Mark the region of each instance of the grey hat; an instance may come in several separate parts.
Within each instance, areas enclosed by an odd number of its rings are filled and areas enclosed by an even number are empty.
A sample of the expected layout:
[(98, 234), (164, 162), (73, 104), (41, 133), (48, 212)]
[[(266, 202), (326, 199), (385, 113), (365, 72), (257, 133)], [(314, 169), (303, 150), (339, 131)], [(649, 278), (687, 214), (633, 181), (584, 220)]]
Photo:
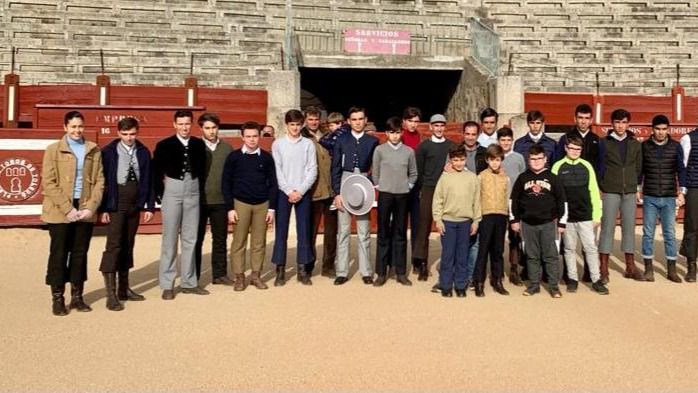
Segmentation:
[(440, 114), (435, 114), (431, 116), (430, 120), (430, 124), (437, 123), (446, 123), (446, 119), (444, 115)]
[(351, 214), (357, 216), (366, 214), (370, 212), (373, 206), (375, 199), (375, 192), (373, 184), (366, 176), (359, 174), (354, 174), (347, 177), (342, 183), (340, 191), (344, 209)]

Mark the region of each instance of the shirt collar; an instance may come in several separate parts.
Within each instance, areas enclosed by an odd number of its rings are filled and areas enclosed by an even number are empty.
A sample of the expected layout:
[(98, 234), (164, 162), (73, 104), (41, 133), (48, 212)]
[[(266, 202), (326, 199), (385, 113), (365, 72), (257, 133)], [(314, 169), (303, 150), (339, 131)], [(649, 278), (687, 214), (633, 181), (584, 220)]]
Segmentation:
[(435, 137), (437, 136), (432, 135), (430, 139), (431, 139), (432, 142), (437, 143), (441, 143), (445, 142), (446, 138), (443, 136), (440, 138)]
[(615, 132), (612, 131), (610, 134), (611, 137), (618, 141), (622, 141), (625, 140), (628, 136), (627, 132), (625, 133), (623, 137), (618, 136)]
[(353, 130), (352, 129), (351, 133), (354, 138), (358, 140), (365, 135), (365, 131), (360, 131), (362, 132), (358, 133)]
[(402, 146), (402, 142), (397, 143), (399, 144), (394, 144), (390, 142), (387, 143), (391, 146), (389, 147), (394, 148), (392, 149), (397, 150)]
[(217, 138), (215, 142), (211, 142), (208, 140), (204, 138), (204, 141), (209, 150), (214, 151), (215, 151), (217, 147), (220, 142), (220, 139)]
[(122, 142), (124, 141), (120, 141), (119, 143), (124, 150), (129, 154), (132, 154), (136, 147), (135, 142), (133, 146), (129, 146), (124, 143)]
[(245, 144), (244, 146), (243, 144), (242, 149), (243, 154), (254, 154), (261, 155), (261, 151), (259, 145), (254, 151), (250, 151)]
[(541, 140), (544, 134), (543, 132), (542, 132), (536, 136), (534, 136), (530, 131), (528, 134), (530, 139), (531, 139), (536, 143)]
[(586, 136), (590, 131), (588, 128), (586, 132), (583, 132), (578, 129), (577, 130), (578, 132), (582, 138), (585, 138)]
[(183, 138), (178, 134), (176, 134), (177, 139), (185, 146), (189, 146), (188, 145), (190, 138), (185, 139)]

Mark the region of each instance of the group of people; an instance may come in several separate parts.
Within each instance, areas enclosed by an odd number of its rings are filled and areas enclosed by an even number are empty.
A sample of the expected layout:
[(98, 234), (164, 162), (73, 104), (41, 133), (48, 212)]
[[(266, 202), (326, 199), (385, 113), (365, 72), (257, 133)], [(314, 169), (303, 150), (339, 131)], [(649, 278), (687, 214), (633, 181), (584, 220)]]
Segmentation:
[[(123, 302), (145, 300), (128, 285), (138, 223), (152, 220), (157, 202), (161, 204), (162, 238), (159, 279), (163, 300), (174, 300), (178, 249), (181, 294), (209, 294), (199, 283), (202, 269), (202, 249), (208, 225), (212, 236), (211, 267), (213, 285), (231, 285), (235, 291), (244, 291), (248, 285), (267, 290), (261, 274), (265, 256), (267, 227), (275, 222), (275, 239), (271, 261), (275, 266), (275, 287), (285, 285), (290, 217), (295, 210), (297, 281), (310, 286), (317, 257), (316, 242), (321, 224), (323, 228), (322, 276), (334, 276), (335, 286), (349, 281), (349, 238), (354, 218), (358, 237), (358, 269), (364, 284), (383, 287), (394, 272), (397, 283), (409, 286), (407, 227), (409, 223), (412, 273), (422, 282), (429, 278), (429, 237), (434, 225), (442, 244), (438, 281), (431, 290), (449, 296), (465, 297), (469, 285), (478, 297), (484, 296), (488, 261), (492, 290), (504, 296), (504, 247), (508, 236), (510, 283), (520, 287), (527, 281), (524, 296), (539, 293), (546, 278), (551, 297), (560, 298), (559, 279), (565, 280), (567, 293), (578, 290), (577, 253), (578, 238), (582, 245), (584, 265), (583, 277), (598, 294), (608, 294), (609, 264), (618, 212), (620, 213), (626, 278), (653, 282), (654, 235), (657, 219), (662, 223), (668, 279), (681, 283), (676, 267), (678, 249), (674, 231), (677, 207), (686, 204), (682, 253), (687, 259), (686, 281), (695, 283), (698, 221), (698, 132), (687, 133), (678, 143), (669, 137), (669, 119), (663, 115), (653, 117), (651, 138), (641, 143), (628, 131), (631, 114), (620, 108), (611, 114), (612, 129), (602, 138), (591, 131), (592, 108), (584, 103), (574, 110), (575, 126), (557, 141), (544, 134), (544, 115), (537, 110), (527, 113), (528, 133), (515, 140), (511, 127), (497, 128), (498, 114), (492, 107), (481, 112), (479, 121), (464, 122), (462, 144), (446, 138), (446, 117), (437, 113), (429, 118), (430, 135), (424, 140), (417, 128), (423, 117), (419, 108), (409, 107), (385, 123), (386, 143), (367, 131), (366, 109), (352, 106), (346, 116), (331, 112), (322, 124), (322, 112), (316, 108), (284, 113), (285, 135), (275, 140), (269, 153), (258, 146), (263, 126), (251, 121), (241, 126), (242, 148), (234, 149), (219, 137), (220, 118), (208, 112), (196, 119), (202, 138), (192, 136), (193, 112), (181, 109), (174, 114), (175, 134), (158, 142), (153, 154), (138, 140), (139, 122), (130, 116), (118, 122), (118, 138), (102, 148), (84, 138), (84, 115), (73, 110), (64, 117), (65, 136), (45, 150), (42, 173), (44, 198), (42, 218), (48, 225), (51, 240), (46, 282), (51, 287), (53, 315), (67, 315), (70, 309), (90, 311), (82, 296), (87, 274), (87, 255), (94, 225), (98, 219), (107, 225), (107, 240), (100, 267), (106, 287), (108, 310), (123, 310)], [(634, 228), (638, 201), (643, 204), (642, 271), (635, 265)], [(377, 191), (377, 246), (375, 265), (370, 262), (370, 215), (375, 187)], [(70, 303), (65, 306), (65, 283), (71, 283)], [(228, 251), (228, 227), (234, 223), (232, 243)], [(560, 253), (564, 259), (562, 275), (558, 270)], [(250, 274), (246, 277), (248, 238)], [(232, 279), (228, 272), (228, 258), (232, 266)], [(358, 179), (371, 184), (367, 190)]]

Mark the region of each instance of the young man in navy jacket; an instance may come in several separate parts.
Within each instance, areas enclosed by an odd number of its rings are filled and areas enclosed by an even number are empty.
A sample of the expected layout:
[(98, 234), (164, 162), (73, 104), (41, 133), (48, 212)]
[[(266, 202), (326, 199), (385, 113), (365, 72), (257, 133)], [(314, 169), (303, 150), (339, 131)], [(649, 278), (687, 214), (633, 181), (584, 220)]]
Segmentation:
[[(119, 300), (143, 301), (144, 297), (132, 291), (129, 285), (129, 269), (134, 266), (133, 250), (140, 219), (140, 212), (145, 209), (144, 222), (148, 222), (153, 218), (154, 204), (154, 196), (151, 172), (151, 155), (147, 147), (137, 140), (139, 125), (136, 119), (129, 117), (119, 120), (118, 127), (119, 138), (114, 140), (102, 149), (102, 157), (105, 180), (105, 188), (101, 208), (101, 221), (107, 224), (107, 240), (100, 267), (104, 277), (107, 294), (107, 309), (117, 311), (124, 309)], [(118, 273), (118, 292), (116, 282), (117, 271)]]

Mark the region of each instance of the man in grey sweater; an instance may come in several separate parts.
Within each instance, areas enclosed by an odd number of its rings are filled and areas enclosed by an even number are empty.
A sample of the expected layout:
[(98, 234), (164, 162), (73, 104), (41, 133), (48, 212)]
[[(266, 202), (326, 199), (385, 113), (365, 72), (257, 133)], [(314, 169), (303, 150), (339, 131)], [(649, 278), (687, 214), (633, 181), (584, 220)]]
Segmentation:
[(406, 234), (408, 198), (409, 192), (414, 186), (417, 180), (417, 166), (414, 151), (401, 142), (401, 119), (394, 117), (387, 121), (387, 131), (388, 141), (376, 149), (373, 156), (372, 175), (374, 183), (379, 190), (378, 205), (378, 235), (376, 261), (376, 272), (378, 276), (373, 286), (383, 286), (387, 279), (387, 268), (389, 264), (395, 267), (398, 282), (403, 285), (413, 285), (406, 275)]
[(227, 275), (227, 239), (228, 229), (227, 208), (223, 197), (221, 183), (223, 167), (227, 157), (232, 151), (232, 147), (226, 142), (219, 139), (218, 135), (220, 120), (216, 114), (210, 113), (204, 113), (199, 117), (198, 122), (206, 147), (205, 185), (201, 201), (198, 234), (195, 246), (195, 259), (197, 280), (201, 275), (202, 249), (207, 225), (210, 221), (212, 240), (211, 263), (212, 271), (212, 284), (234, 285)]

